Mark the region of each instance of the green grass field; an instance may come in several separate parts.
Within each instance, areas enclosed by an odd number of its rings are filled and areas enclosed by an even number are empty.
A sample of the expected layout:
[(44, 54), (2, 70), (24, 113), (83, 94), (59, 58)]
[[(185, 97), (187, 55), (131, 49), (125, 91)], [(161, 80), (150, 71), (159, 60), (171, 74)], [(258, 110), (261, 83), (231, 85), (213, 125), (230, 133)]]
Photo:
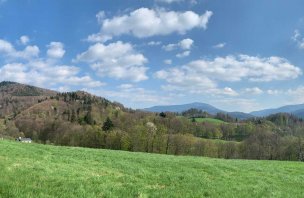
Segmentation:
[(304, 163), (296, 162), (264, 161), (230, 160), (215, 159), (199, 157), (169, 156), (163, 155), (92, 149), (82, 148), (62, 147), (34, 144), (25, 144), (8, 141), (0, 141), (0, 197), (36, 197), (93, 197), (192, 197), (304, 197)]
[[(209, 122), (215, 124), (220, 124), (227, 123), (223, 121), (218, 119), (210, 118), (195, 118), (195, 121), (198, 122)], [(192, 120), (192, 118), (189, 119)]]

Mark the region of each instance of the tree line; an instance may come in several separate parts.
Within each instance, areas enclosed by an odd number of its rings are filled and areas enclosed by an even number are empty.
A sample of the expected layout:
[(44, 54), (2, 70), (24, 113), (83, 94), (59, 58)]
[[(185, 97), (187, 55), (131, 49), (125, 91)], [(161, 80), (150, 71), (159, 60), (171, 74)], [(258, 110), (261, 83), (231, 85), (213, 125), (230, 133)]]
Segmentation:
[(190, 155), (214, 157), (232, 159), (255, 159), (304, 161), (304, 124), (302, 119), (289, 114), (277, 114), (262, 118), (255, 118), (241, 121), (230, 118), (226, 115), (217, 115), (213, 117), (226, 121), (222, 123), (202, 122), (193, 122), (191, 118), (199, 116), (213, 116), (202, 112), (186, 112), (182, 115), (165, 112), (158, 114), (126, 109), (118, 103), (112, 103), (104, 99), (81, 93), (63, 93), (50, 99), (40, 102), (36, 108), (32, 108), (19, 114), (13, 119), (4, 119), (0, 132), (1, 136), (10, 137), (27, 136), (39, 143), (120, 150), (179, 155)]

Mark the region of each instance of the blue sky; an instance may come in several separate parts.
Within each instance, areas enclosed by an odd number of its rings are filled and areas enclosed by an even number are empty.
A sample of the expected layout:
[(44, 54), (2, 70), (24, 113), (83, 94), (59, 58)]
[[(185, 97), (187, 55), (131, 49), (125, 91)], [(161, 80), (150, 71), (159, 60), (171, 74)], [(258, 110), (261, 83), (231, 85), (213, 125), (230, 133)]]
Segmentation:
[(194, 102), (204, 102), (229, 111), (242, 111), (247, 112), (290, 104), (304, 103), (303, 59), (304, 51), (304, 2), (300, 0), (257, 0), (253, 1), (245, 0), (223, 1), (219, 0), (53, 0), (0, 0), (0, 81), (9, 80), (61, 91), (83, 90), (123, 103), (126, 107), (141, 108), (155, 105), (178, 104)]

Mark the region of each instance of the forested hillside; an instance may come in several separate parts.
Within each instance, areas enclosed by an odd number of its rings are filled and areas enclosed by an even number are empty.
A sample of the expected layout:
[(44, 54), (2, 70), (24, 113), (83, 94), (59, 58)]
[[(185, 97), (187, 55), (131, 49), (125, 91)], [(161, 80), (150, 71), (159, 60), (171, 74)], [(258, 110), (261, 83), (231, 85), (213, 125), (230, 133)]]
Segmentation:
[(43, 89), (37, 87), (25, 85), (13, 82), (5, 82), (5, 81), (0, 83), (0, 118), (2, 118), (9, 115), (16, 115), (22, 111), (41, 101), (46, 99), (51, 96), (55, 96), (56, 92), (54, 91)]
[[(111, 102), (105, 98), (94, 96), (88, 93), (80, 91), (76, 92), (58, 93), (29, 86), (6, 82), (1, 84), (1, 90), (2, 98), (7, 98), (8, 104), (13, 107), (13, 111), (3, 103), (4, 114), (0, 123), (0, 136), (7, 138), (28, 137), (39, 143), (121, 150), (180, 155), (190, 155), (226, 158), (233, 158), (283, 160), (304, 160), (304, 123), (302, 119), (286, 113), (279, 113), (263, 118), (252, 118), (245, 120), (238, 120), (225, 113), (219, 113), (212, 115), (197, 109), (191, 109), (180, 114), (176, 114), (167, 112), (153, 113), (125, 108), (122, 104)], [(17, 102), (12, 104), (13, 96)]]

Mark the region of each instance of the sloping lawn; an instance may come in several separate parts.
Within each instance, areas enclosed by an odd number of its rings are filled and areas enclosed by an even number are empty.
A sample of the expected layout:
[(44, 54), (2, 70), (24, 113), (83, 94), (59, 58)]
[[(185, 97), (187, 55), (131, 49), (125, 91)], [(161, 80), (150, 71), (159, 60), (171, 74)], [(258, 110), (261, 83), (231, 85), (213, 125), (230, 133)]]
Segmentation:
[(83, 197), (87, 198), (104, 197), (285, 197), (304, 197), (304, 163), (296, 162), (264, 161), (232, 160), (227, 160), (198, 157), (174, 156), (106, 150), (81, 148), (63, 147), (35, 144), (26, 144), (8, 141), (0, 141), (0, 197), (20, 198), (25, 197)]

